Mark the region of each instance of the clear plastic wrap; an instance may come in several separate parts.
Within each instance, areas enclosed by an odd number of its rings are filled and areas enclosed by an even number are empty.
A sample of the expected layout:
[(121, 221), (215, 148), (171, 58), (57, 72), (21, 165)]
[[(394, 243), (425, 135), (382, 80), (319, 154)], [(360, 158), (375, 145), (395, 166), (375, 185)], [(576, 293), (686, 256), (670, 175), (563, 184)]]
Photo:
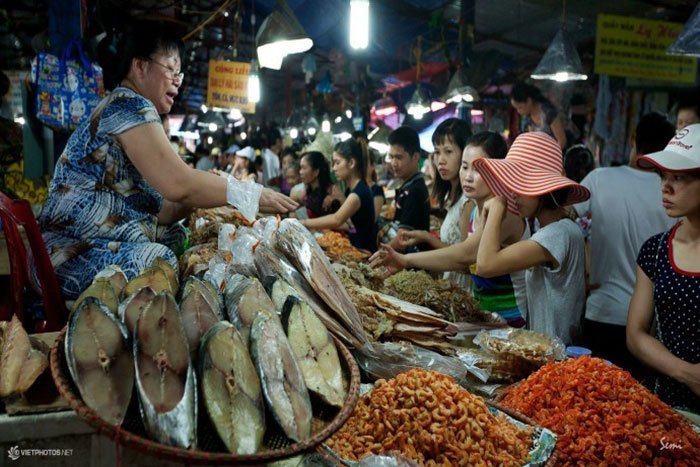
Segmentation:
[(484, 350), (499, 355), (520, 358), (535, 365), (542, 365), (552, 360), (563, 360), (566, 356), (566, 348), (561, 340), (535, 331), (512, 328), (482, 330), (474, 340), (474, 344), (479, 346)]
[(236, 238), (237, 227), (232, 224), (221, 224), (219, 228), (218, 237), (218, 246), (219, 250), (231, 252), (233, 243)]
[(429, 350), (406, 343), (388, 343), (373, 343), (368, 346), (355, 352), (356, 360), (365, 372), (375, 378), (390, 379), (413, 368), (421, 368), (427, 371), (434, 371), (451, 376), (457, 383), (465, 387), (467, 386), (466, 374), (468, 369), (458, 358), (445, 356)]
[(227, 190), (227, 202), (233, 206), (250, 222), (254, 221), (259, 208), (259, 201), (263, 190), (263, 186), (252, 181), (240, 181), (229, 175)]
[(249, 276), (255, 276), (257, 273), (253, 257), (256, 247), (262, 243), (261, 239), (253, 228), (245, 227), (240, 227), (236, 230), (234, 235), (230, 234), (230, 228), (221, 227), (219, 235), (219, 250), (227, 253), (231, 256), (226, 258), (229, 265), (229, 271), (236, 272)]
[(275, 216), (267, 216), (257, 220), (253, 225), (253, 228), (263, 243), (274, 249), (274, 235), (281, 222), (279, 218)]

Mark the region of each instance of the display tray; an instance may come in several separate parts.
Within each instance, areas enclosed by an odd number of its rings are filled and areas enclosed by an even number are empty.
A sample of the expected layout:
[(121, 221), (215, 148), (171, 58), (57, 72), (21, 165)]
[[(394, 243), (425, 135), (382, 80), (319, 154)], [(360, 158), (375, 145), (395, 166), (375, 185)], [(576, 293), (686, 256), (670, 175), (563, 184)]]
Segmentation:
[(100, 434), (112, 439), (118, 444), (158, 458), (198, 464), (214, 464), (245, 465), (283, 460), (318, 447), (347, 421), (357, 403), (359, 395), (360, 375), (359, 369), (351, 353), (339, 340), (334, 337), (344, 370), (349, 381), (348, 394), (342, 409), (331, 408), (312, 397), (314, 417), (312, 421), (312, 436), (307, 440), (296, 443), (287, 438), (271, 417), (270, 411), (266, 409), (267, 419), (267, 428), (261, 452), (249, 455), (235, 455), (227, 452), (202, 405), (198, 406), (197, 450), (190, 450), (164, 445), (148, 438), (138, 409), (137, 395), (134, 393), (123, 424), (119, 427), (109, 424), (83, 403), (78, 391), (71, 378), (66, 362), (64, 349), (65, 327), (57, 336), (50, 353), (50, 365), (52, 376), (58, 390), (78, 416), (94, 428)]
[[(533, 428), (533, 432), (531, 436), (532, 446), (529, 451), (530, 455), (530, 462), (522, 467), (552, 467), (556, 465), (558, 456), (556, 447), (557, 435), (550, 430), (539, 426), (532, 420), (527, 417), (495, 402), (484, 400), (493, 415), (497, 416), (504, 415), (507, 421), (521, 428), (528, 426)], [(323, 444), (320, 450), (328, 457), (330, 457), (340, 465), (354, 467), (360, 463), (343, 459), (327, 446)], [(367, 391), (359, 391), (363, 394)]]

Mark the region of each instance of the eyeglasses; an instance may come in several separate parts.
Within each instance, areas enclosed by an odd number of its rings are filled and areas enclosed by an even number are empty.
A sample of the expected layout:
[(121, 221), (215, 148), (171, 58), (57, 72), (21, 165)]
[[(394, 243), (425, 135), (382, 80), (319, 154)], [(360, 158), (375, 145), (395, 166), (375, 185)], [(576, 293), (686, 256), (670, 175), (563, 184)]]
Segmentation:
[(154, 63), (164, 68), (168, 71), (167, 77), (172, 80), (174, 81), (178, 81), (182, 84), (184, 77), (184, 73), (182, 72), (177, 72), (168, 66), (157, 61), (149, 58), (149, 61)]

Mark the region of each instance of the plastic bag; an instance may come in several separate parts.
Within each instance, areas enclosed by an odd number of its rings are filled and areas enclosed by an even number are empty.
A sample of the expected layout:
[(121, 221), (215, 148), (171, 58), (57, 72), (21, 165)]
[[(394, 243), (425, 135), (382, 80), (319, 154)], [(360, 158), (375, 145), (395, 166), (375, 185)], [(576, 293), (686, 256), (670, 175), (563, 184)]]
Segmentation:
[(491, 353), (519, 358), (536, 365), (542, 365), (552, 360), (563, 360), (566, 355), (566, 348), (561, 340), (535, 331), (512, 328), (482, 330), (474, 340), (474, 344)]
[(103, 73), (102, 68), (96, 63), (90, 62), (84, 54), (79, 40), (74, 39), (66, 48), (62, 57), (57, 57), (45, 52), (38, 53), (34, 77), (36, 85), (36, 116), (44, 124), (56, 130), (71, 131), (86, 121), (104, 96)]
[(219, 236), (219, 249), (228, 252), (230, 256), (229, 267), (228, 269), (248, 276), (255, 276), (257, 272), (253, 257), (255, 249), (261, 244), (261, 239), (253, 228), (245, 227), (236, 228), (235, 235), (230, 234), (230, 228), (221, 228)]
[(228, 179), (227, 194), (227, 202), (236, 208), (250, 222), (254, 221), (259, 208), (259, 202), (264, 186), (249, 180), (245, 182), (240, 181), (229, 175)]
[(467, 368), (458, 358), (445, 356), (432, 351), (405, 343), (388, 343), (371, 343), (368, 348), (359, 349), (355, 353), (356, 360), (365, 372), (375, 378), (390, 379), (417, 367), (429, 371), (434, 371), (451, 376), (456, 382), (465, 387), (469, 386), (466, 379)]
[(253, 228), (263, 243), (272, 248), (274, 248), (275, 242), (275, 233), (281, 222), (279, 218), (275, 216), (267, 216), (257, 220), (253, 225)]

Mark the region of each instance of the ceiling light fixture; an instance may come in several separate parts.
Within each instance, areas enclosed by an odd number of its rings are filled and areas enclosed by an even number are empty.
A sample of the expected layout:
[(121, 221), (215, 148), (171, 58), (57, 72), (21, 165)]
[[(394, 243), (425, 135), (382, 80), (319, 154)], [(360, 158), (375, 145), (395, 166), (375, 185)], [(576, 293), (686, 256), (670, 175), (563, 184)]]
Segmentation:
[(563, 0), (562, 15), (562, 23), (560, 28), (534, 71), (531, 75), (531, 79), (542, 80), (553, 80), (559, 82), (563, 82), (575, 80), (586, 80), (587, 76), (584, 71), (579, 55), (573, 43), (565, 32), (565, 0)]
[(364, 49), (368, 47), (370, 4), (369, 0), (350, 0), (350, 24), (349, 28), (350, 32), (350, 44), (353, 49)]
[(468, 85), (468, 78), (466, 68), (461, 68), (456, 70), (449, 82), (447, 90), (443, 97), (442, 101), (446, 103), (471, 103), (477, 101), (479, 98), (478, 94), (475, 89)]
[(280, 70), (284, 56), (308, 51), (313, 45), (313, 41), (307, 34), (295, 15), (284, 0), (277, 0), (275, 8), (272, 12), (263, 22), (255, 37), (259, 63), (261, 67)]
[(371, 108), (371, 112), (380, 117), (386, 117), (395, 113), (398, 111), (398, 107), (392, 98), (386, 96), (374, 102)]

